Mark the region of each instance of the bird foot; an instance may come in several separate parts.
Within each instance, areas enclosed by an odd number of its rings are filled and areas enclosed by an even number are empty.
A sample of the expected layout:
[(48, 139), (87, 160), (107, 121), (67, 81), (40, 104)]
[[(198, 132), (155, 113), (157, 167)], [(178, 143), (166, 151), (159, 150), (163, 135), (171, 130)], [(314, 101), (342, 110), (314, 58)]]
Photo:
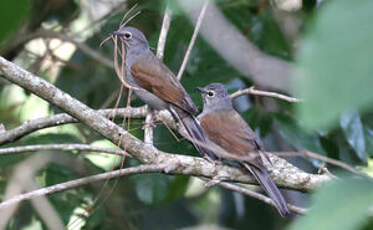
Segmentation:
[(216, 166), (222, 164), (222, 162), (215, 158), (216, 159), (214, 159), (208, 155), (206, 154), (202, 156), (204, 157), (203, 158)]
[(142, 129), (149, 128), (155, 128), (156, 126), (154, 120), (152, 119), (151, 121), (145, 122), (144, 123)]
[(205, 187), (212, 187), (219, 184), (223, 181), (227, 179), (226, 178), (222, 176), (218, 175), (214, 177), (211, 180), (206, 183), (205, 182)]
[(149, 128), (155, 128), (156, 126), (156, 118), (158, 113), (159, 112), (155, 110), (151, 110), (150, 112), (152, 116), (147, 116), (143, 125), (142, 129)]

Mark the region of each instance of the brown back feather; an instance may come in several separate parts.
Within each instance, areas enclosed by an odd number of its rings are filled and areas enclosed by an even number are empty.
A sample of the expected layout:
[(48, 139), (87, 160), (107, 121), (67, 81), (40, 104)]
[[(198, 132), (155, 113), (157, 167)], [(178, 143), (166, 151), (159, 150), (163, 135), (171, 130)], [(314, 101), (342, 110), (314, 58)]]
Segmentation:
[(198, 109), (193, 102), (179, 81), (176, 79), (174, 74), (169, 70), (167, 66), (162, 63), (159, 59), (154, 56), (143, 58), (135, 62), (131, 67), (131, 73), (133, 76), (136, 83), (143, 88), (148, 91), (152, 93), (161, 99), (169, 103), (173, 104), (179, 108), (193, 115), (197, 113)]
[(235, 110), (231, 109), (232, 110), (222, 110), (213, 112), (206, 115), (201, 118), (201, 124), (205, 132), (210, 140), (222, 148), (228, 153), (233, 155), (232, 159), (236, 159), (241, 157), (250, 163), (260, 168), (264, 166), (258, 152), (263, 150), (263, 148), (260, 141), (258, 141), (256, 135), (252, 130), (242, 118)]

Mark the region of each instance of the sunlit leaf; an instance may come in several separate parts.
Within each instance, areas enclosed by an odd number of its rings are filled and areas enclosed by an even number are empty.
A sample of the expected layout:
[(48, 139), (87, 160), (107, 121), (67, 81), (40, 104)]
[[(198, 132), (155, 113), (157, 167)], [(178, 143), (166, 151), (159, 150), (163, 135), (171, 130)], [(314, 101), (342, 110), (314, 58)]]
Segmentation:
[(307, 35), (303, 41), (298, 63), (298, 70), (294, 75), (296, 82), (298, 96), (304, 99), (304, 103), (299, 103), (299, 114), (306, 126), (313, 128), (318, 128), (334, 124), (340, 114), (347, 109), (357, 109), (366, 108), (373, 100), (373, 94), (371, 93), (373, 67), (371, 61), (373, 50), (373, 31), (371, 28), (373, 1), (363, 0), (358, 2), (347, 0), (341, 0), (337, 1), (329, 1), (322, 5), (318, 12), (315, 16), (313, 25), (309, 26)]
[[(112, 170), (116, 167), (120, 165), (121, 165), (122, 157), (120, 156), (106, 153), (92, 152), (93, 153), (86, 154), (85, 157), (95, 165), (107, 171), (111, 171)], [(96, 146), (103, 147), (111, 149), (118, 149), (118, 147), (111, 142), (107, 140), (98, 140), (100, 141), (96, 141), (91, 144), (92, 146)]]
[(312, 207), (307, 215), (301, 218), (289, 227), (288, 230), (312, 230), (316, 229), (321, 230), (352, 230), (359, 229), (365, 222), (365, 218), (369, 216), (369, 209), (373, 204), (373, 185), (372, 181), (364, 179), (344, 179), (327, 185), (314, 194), (312, 201)]
[(160, 202), (165, 199), (167, 189), (172, 180), (172, 178), (164, 175), (156, 174), (146, 174), (142, 175), (137, 175), (130, 178), (135, 182), (135, 185), (136, 193), (139, 199), (146, 204), (155, 204)]

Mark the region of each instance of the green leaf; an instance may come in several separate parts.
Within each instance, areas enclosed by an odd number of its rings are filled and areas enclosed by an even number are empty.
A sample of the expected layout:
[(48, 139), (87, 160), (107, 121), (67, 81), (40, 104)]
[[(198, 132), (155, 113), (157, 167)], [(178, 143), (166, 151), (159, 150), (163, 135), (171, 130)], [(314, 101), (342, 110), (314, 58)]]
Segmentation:
[(252, 22), (250, 33), (250, 37), (251, 41), (263, 51), (270, 54), (282, 57), (282, 58), (289, 59), (289, 55), (290, 51), (289, 47), (280, 29), (277, 24), (273, 14), (272, 10), (267, 10), (255, 17), (251, 18)]
[(357, 112), (346, 112), (342, 114), (340, 123), (344, 134), (349, 144), (355, 151), (357, 155), (362, 161), (366, 162), (368, 157), (366, 151), (366, 147), (365, 143), (363, 125), (361, 121), (360, 116)]
[(304, 103), (299, 104), (298, 111), (301, 118), (309, 128), (318, 128), (335, 124), (339, 115), (344, 111), (350, 109), (360, 109), (365, 107), (371, 103), (373, 99), (371, 88), (373, 84), (373, 66), (371, 62), (373, 50), (373, 31), (371, 27), (373, 1), (365, 0), (358, 1), (342, 0), (337, 1), (329, 1), (322, 6), (306, 38), (303, 42), (302, 50), (299, 56), (298, 67), (295, 78), (296, 82), (298, 96), (304, 99)]
[[(190, 142), (186, 140), (180, 140), (179, 143), (166, 127), (162, 124), (157, 126), (154, 130), (154, 146), (163, 151), (175, 153), (186, 154), (192, 155), (190, 154), (198, 155), (198, 153)], [(177, 131), (173, 130), (173, 132), (177, 135), (179, 139), (181, 138)]]
[(365, 136), (367, 141), (366, 144), (367, 142), (366, 149), (367, 147), (367, 152), (372, 158), (373, 156), (373, 130), (369, 128), (365, 127), (364, 132), (365, 130)]
[[(96, 166), (106, 171), (110, 171), (121, 164), (121, 162), (122, 156), (115, 155), (106, 153), (92, 152), (93, 153), (85, 154), (84, 158), (85, 157), (86, 158)], [(115, 149), (119, 149), (116, 145), (111, 142), (107, 140), (99, 140), (94, 142), (90, 145), (95, 146), (108, 148)]]
[(270, 117), (268, 113), (265, 113), (256, 107), (254, 107), (250, 109), (243, 113), (241, 113), (242, 116), (254, 131), (260, 130), (260, 135), (258, 136), (264, 137), (268, 134), (272, 132), (272, 127), (273, 121), (271, 115)]
[[(79, 192), (74, 191), (76, 190), (70, 190), (60, 193), (52, 194), (49, 198), (49, 199), (53, 205), (53, 206), (59, 214), (64, 224), (68, 224), (70, 219), (74, 214), (77, 210), (75, 209), (82, 210), (83, 203), (84, 204), (88, 204), (90, 199), (87, 193)], [(75, 225), (79, 225), (78, 223), (82, 221), (76, 221)]]
[(164, 200), (165, 199), (167, 190), (172, 180), (172, 177), (159, 174), (148, 174), (144, 175), (137, 175), (130, 178), (135, 182), (135, 188), (138, 198), (143, 202), (147, 204), (155, 204), (160, 202)]
[(313, 197), (313, 205), (308, 214), (301, 218), (288, 228), (290, 230), (312, 230), (316, 229), (321, 230), (350, 230), (359, 229), (365, 222), (369, 214), (368, 210), (373, 204), (373, 185), (372, 181), (363, 179), (345, 179), (343, 180), (338, 180), (338, 182), (329, 184), (320, 189)]
[(274, 118), (275, 118), (274, 122), (277, 128), (280, 135), (291, 145), (295, 148), (300, 151), (305, 149), (310, 151), (324, 155), (326, 154), (323, 148), (322, 148), (319, 136), (315, 133), (310, 132), (305, 130), (290, 117), (286, 115), (282, 114), (274, 114)]
[(81, 141), (76, 137), (72, 135), (66, 134), (40, 134), (42, 135), (32, 136), (27, 138), (24, 143), (25, 145), (28, 144), (59, 144), (70, 143), (68, 144), (77, 143), (81, 143)]
[(86, 228), (89, 229), (94, 229), (99, 227), (100, 225), (100, 224), (104, 223), (105, 217), (106, 219), (106, 214), (105, 209), (101, 207), (102, 208), (99, 208), (95, 209), (94, 213), (88, 217), (86, 222), (87, 222)]
[(372, 157), (373, 155), (373, 113), (369, 112), (365, 113), (361, 116), (362, 123), (363, 121), (364, 130), (365, 142), (366, 146), (366, 150), (367, 154)]
[(8, 35), (16, 30), (27, 17), (29, 13), (30, 5), (31, 0), (19, 0), (15, 1), (11, 0), (4, 0), (0, 1), (0, 21), (3, 23), (0, 23), (0, 43), (1, 43), (3, 39), (7, 37)]
[(45, 173), (46, 174), (45, 179), (45, 185), (48, 186), (54, 185), (56, 184), (65, 182), (76, 178), (75, 173), (72, 169), (58, 164), (52, 163), (47, 166)]
[(165, 199), (167, 202), (173, 201), (183, 196), (187, 190), (188, 188), (188, 184), (190, 177), (188, 176), (177, 176), (171, 183), (166, 194)]

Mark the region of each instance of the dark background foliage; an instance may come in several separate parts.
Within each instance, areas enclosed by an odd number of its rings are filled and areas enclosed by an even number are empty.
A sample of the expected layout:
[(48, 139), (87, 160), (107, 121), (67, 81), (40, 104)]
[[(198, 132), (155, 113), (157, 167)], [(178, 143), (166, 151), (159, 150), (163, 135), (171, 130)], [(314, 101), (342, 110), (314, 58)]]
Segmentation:
[[(243, 96), (235, 100), (235, 105), (245, 119), (262, 138), (268, 151), (309, 151), (340, 160), (372, 175), (373, 133), (373, 118), (370, 103), (373, 95), (370, 88), (372, 81), (371, 52), (373, 47), (370, 43), (373, 34), (370, 26), (373, 4), (367, 1), (305, 1), (302, 9), (286, 13), (301, 24), (293, 38), (284, 34), (275, 1), (255, 0), (219, 0), (214, 2), (229, 21), (263, 52), (293, 63), (295, 67), (294, 76), (303, 75), (294, 81), (295, 94), (305, 100), (300, 105), (256, 96)], [(315, 205), (310, 214), (294, 224), (280, 218), (274, 209), (256, 200), (218, 188), (205, 189), (202, 182), (188, 176), (170, 176), (154, 174), (134, 176), (111, 181), (103, 188), (103, 183), (89, 185), (48, 196), (68, 229), (174, 229), (202, 225), (215, 225), (238, 229), (371, 229), (372, 221), (367, 221), (366, 209), (372, 206), (372, 183), (351, 178), (337, 184), (331, 184), (317, 192), (314, 199), (309, 200), (309, 195), (285, 190), (286, 197), (290, 202), (302, 206)], [(40, 46), (29, 49), (26, 45), (40, 28), (53, 28), (61, 33), (67, 28), (76, 38), (109, 59), (112, 57), (113, 45), (107, 42), (101, 49), (98, 44), (119, 25), (124, 11), (109, 16), (102, 25), (89, 30), (89, 34), (83, 36), (79, 23), (87, 25), (96, 18), (91, 15), (95, 13), (84, 1), (52, 0), (3, 0), (0, 4), (0, 55), (16, 62), (52, 82), (58, 87), (93, 108), (114, 107), (115, 100), (109, 100), (117, 95), (120, 85), (112, 68), (102, 65), (79, 49), (75, 50), (70, 58), (55, 70), (55, 65), (59, 60), (51, 58), (52, 67), (46, 68), (44, 57), (34, 53)], [(223, 82), (231, 92), (256, 84), (229, 65), (203, 38), (198, 37), (181, 83), (201, 109), (202, 101), (195, 87), (214, 82)], [(74, 152), (58, 153), (63, 160), (51, 163), (39, 171), (36, 178), (41, 186), (47, 186), (120, 167), (120, 159), (102, 154)], [(0, 122), (9, 130), (30, 119), (60, 112), (60, 110), (10, 83), (0, 80)], [(79, 123), (40, 131), (2, 147), (55, 143), (87, 143), (101, 146), (116, 147)], [(176, 1), (170, 1), (173, 16), (165, 50), (164, 61), (171, 70), (177, 73), (194, 28)], [(136, 3), (142, 12), (130, 24), (142, 30), (146, 35), (152, 47), (156, 48), (166, 2), (162, 0), (131, 1), (127, 3), (129, 7)], [(164, 126), (158, 125), (155, 130), (154, 142), (156, 147), (162, 150), (178, 154), (197, 154), (191, 145), (185, 141), (177, 142)], [(9, 223), (8, 229), (45, 229), (44, 225), (29, 203), (24, 202)], [(2, 197), (14, 166), (30, 154), (0, 156), (0, 188)], [(316, 173), (322, 162), (316, 160), (290, 157), (290, 161), (306, 171)], [(143, 120), (131, 119), (132, 135), (143, 138)], [(97, 197), (101, 199), (108, 197), (105, 202), (92, 209), (92, 205)], [(134, 160), (127, 160), (124, 167), (139, 164)], [(334, 166), (328, 165), (329, 170), (334, 173), (340, 172)], [(136, 98), (131, 106), (143, 105)], [(126, 105), (123, 98), (120, 106)]]

